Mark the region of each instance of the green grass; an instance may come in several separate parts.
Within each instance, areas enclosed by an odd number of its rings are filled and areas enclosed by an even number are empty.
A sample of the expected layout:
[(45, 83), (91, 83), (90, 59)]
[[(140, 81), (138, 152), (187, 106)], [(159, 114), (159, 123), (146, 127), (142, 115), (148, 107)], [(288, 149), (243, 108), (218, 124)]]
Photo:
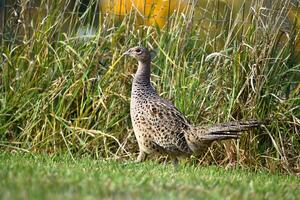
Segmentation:
[[(203, 20), (189, 27), (193, 12), (172, 16), (168, 28), (148, 27), (135, 24), (137, 15), (133, 12), (122, 20), (112, 15), (100, 15), (99, 21), (91, 4), (84, 14), (75, 14), (79, 7), (77, 0), (72, 14), (67, 10), (67, 1), (61, 0), (54, 3), (44, 0), (34, 13), (28, 13), (28, 0), (5, 13), (6, 17), (3, 37), (1, 41), (0, 72), (0, 148), (4, 150), (18, 149), (27, 152), (47, 152), (53, 154), (67, 152), (75, 157), (87, 154), (96, 159), (108, 159), (131, 158), (133, 153), (137, 153), (137, 144), (133, 134), (129, 113), (130, 92), (132, 76), (136, 69), (136, 61), (122, 57), (123, 52), (138, 44), (155, 48), (156, 55), (153, 61), (152, 78), (153, 84), (161, 96), (170, 100), (195, 124), (211, 124), (251, 118), (263, 119), (272, 118), (270, 125), (245, 134), (239, 142), (228, 142), (217, 144), (203, 158), (199, 158), (202, 163), (225, 164), (237, 163), (242, 166), (265, 167), (271, 171), (282, 170), (291, 172), (299, 170), (300, 141), (299, 136), (300, 128), (300, 63), (294, 48), (299, 36), (299, 30), (292, 26), (287, 39), (282, 39), (283, 34), (279, 25), (281, 18), (277, 13), (285, 13), (287, 4), (274, 3), (274, 12), (265, 13), (267, 20), (260, 13), (246, 12), (250, 15), (238, 14), (243, 17), (242, 21), (232, 14), (231, 21), (217, 22), (213, 20), (218, 18), (218, 10), (210, 10), (213, 19)], [(79, 26), (96, 27), (96, 33), (87, 37), (77, 35)]]
[(248, 170), (236, 169), (226, 169), (213, 166), (208, 167), (194, 166), (181, 164), (176, 171), (171, 164), (164, 165), (148, 161), (141, 164), (130, 164), (124, 165), (124, 163), (113, 161), (104, 161), (94, 160), (90, 158), (84, 158), (73, 160), (67, 156), (29, 155), (30, 154), (6, 153), (1, 152), (0, 157), (0, 199), (81, 199), (226, 199), (299, 199), (300, 191), (299, 177), (271, 174), (264, 171), (260, 171), (256, 172)]

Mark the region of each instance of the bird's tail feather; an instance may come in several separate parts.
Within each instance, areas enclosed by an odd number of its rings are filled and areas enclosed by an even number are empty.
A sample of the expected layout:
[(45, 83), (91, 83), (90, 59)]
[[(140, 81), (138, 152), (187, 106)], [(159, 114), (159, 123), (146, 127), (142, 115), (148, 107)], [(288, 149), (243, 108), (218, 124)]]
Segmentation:
[(263, 124), (265, 123), (257, 120), (249, 120), (247, 121), (240, 121), (232, 122), (221, 124), (217, 124), (207, 128), (206, 134), (202, 135), (201, 138), (201, 139), (206, 140), (221, 140), (232, 139), (236, 139), (240, 137), (242, 133), (240, 132), (246, 131), (251, 128), (258, 127)]

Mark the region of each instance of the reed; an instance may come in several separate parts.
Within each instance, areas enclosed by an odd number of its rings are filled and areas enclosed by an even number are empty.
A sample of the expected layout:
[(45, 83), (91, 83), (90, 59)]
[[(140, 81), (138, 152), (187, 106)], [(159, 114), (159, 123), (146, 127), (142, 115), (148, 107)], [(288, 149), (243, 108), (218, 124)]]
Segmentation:
[[(122, 57), (123, 52), (129, 48), (138, 44), (154, 48), (157, 53), (153, 61), (152, 82), (163, 97), (169, 99), (195, 124), (208, 124), (252, 118), (271, 119), (270, 125), (245, 134), (240, 141), (229, 141), (216, 144), (202, 157), (195, 159), (202, 163), (235, 164), (256, 168), (265, 167), (272, 170), (298, 171), (300, 166), (300, 145), (299, 141), (300, 109), (299, 86), (300, 66), (295, 49), (295, 44), (298, 38), (298, 29), (292, 28), (290, 34), (284, 39), (281, 29), (282, 17), (287, 5), (274, 5), (275, 12), (259, 13), (259, 9), (248, 14), (241, 9), (238, 16), (232, 16), (229, 21), (202, 21), (192, 24), (194, 9), (188, 9), (185, 14), (175, 13), (170, 17), (168, 25), (164, 28), (135, 25), (137, 14), (134, 10), (120, 21), (116, 15), (97, 15), (95, 5), (91, 2), (84, 13), (77, 14), (80, 5), (75, 3), (71, 14), (67, 8), (69, 1), (57, 1), (51, 4), (44, 0), (31, 17), (27, 7), (29, 3), (25, 1), (17, 7), (18, 16), (8, 12), (1, 46), (0, 91), (0, 145), (2, 149), (58, 154), (66, 151), (73, 156), (88, 154), (96, 158), (123, 159), (130, 159), (134, 157), (137, 150), (129, 115), (129, 104), (132, 75), (135, 71), (136, 62)], [(28, 24), (28, 18), (33, 20)]]

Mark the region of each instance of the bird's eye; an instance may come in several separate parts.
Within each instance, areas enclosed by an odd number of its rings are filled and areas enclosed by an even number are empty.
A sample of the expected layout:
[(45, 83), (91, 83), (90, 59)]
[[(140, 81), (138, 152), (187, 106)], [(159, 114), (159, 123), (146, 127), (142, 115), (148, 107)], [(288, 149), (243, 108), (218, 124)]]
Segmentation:
[(135, 52), (139, 54), (141, 53), (141, 49), (136, 49)]

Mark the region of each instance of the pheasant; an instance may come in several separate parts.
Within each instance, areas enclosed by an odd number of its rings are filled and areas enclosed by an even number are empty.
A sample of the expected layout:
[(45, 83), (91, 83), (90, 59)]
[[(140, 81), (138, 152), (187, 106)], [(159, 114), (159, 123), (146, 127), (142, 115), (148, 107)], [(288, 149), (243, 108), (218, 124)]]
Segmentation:
[(223, 124), (219, 124), (208, 126), (196, 126), (189, 123), (181, 112), (170, 102), (159, 96), (151, 84), (150, 79), (151, 59), (150, 52), (144, 47), (137, 46), (128, 50), (123, 54), (135, 58), (138, 62), (138, 68), (134, 77), (132, 86), (130, 108), (130, 114), (135, 136), (138, 142), (139, 152), (136, 162), (143, 162), (149, 154), (162, 154), (170, 156), (173, 160), (175, 165), (178, 161), (178, 157), (183, 156), (188, 156), (194, 154), (199, 154), (206, 151), (212, 143), (214, 141), (219, 140), (236, 139), (240, 137), (242, 132), (254, 127), (259, 127), (262, 123), (257, 120), (239, 121), (231, 122)]

